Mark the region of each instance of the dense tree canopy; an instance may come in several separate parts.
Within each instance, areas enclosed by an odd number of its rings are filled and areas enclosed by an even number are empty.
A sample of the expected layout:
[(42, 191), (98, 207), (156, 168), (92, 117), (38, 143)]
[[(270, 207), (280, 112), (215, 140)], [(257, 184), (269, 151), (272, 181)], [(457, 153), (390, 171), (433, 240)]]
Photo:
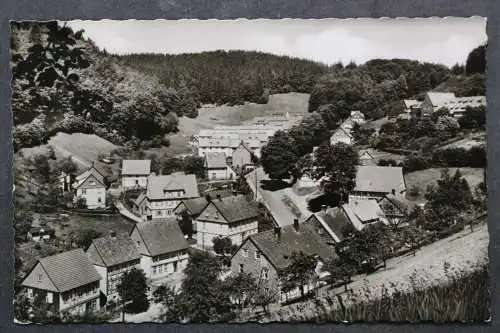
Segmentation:
[(358, 164), (358, 153), (353, 147), (344, 143), (338, 143), (332, 147), (328, 144), (319, 146), (317, 153), (317, 157), (314, 164), (315, 168), (313, 175), (315, 179), (320, 180), (324, 191), (327, 194), (341, 194), (342, 200), (346, 200), (346, 195), (353, 190), (355, 186), (356, 168)]
[(277, 131), (274, 136), (270, 138), (268, 142), (261, 150), (261, 163), (265, 171), (271, 179), (287, 179), (291, 176), (296, 175), (296, 164), (300, 157), (294, 140), (289, 133), (281, 131)]
[(484, 74), (486, 67), (486, 51), (487, 45), (482, 45), (472, 50), (468, 56), (466, 61), (465, 70), (466, 74), (468, 75), (476, 73)]

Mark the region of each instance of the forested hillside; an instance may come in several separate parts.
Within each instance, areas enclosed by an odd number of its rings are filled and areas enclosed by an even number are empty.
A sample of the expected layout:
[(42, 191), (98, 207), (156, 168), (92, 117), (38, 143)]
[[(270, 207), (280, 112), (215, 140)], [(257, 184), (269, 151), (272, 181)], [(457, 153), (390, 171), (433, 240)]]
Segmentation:
[(158, 144), (162, 142), (165, 133), (177, 131), (178, 115), (196, 116), (196, 105), (176, 91), (161, 84), (155, 76), (150, 76), (118, 63), (111, 57), (99, 51), (91, 41), (83, 39), (81, 32), (73, 32), (70, 28), (59, 26), (56, 22), (42, 23), (22, 22), (24, 23), (12, 23), (12, 105), (14, 125), (13, 133), (14, 149), (33, 146), (46, 142), (50, 136), (60, 131), (70, 133), (74, 132), (95, 133), (116, 143), (152, 140)]
[(332, 68), (330, 72), (320, 78), (312, 90), (309, 105), (309, 112), (319, 112), (330, 128), (335, 127), (338, 121), (347, 117), (352, 109), (362, 111), (369, 119), (375, 119), (385, 116), (397, 115), (403, 111), (401, 100), (406, 98), (423, 99), (424, 93), (430, 90), (455, 92), (458, 96), (484, 95), (484, 75), (476, 73), (466, 77), (464, 67), (456, 65), (451, 69), (446, 66), (401, 59), (384, 60), (376, 59), (359, 66), (351, 64), (343, 68), (338, 67)]
[(309, 93), (319, 77), (328, 71), (328, 66), (311, 61), (283, 56), (279, 56), (257, 52), (241, 51), (215, 51), (192, 54), (169, 55), (153, 54), (136, 54), (114, 57), (122, 63), (142, 71), (150, 75), (156, 75), (165, 86), (174, 87), (178, 90), (192, 96), (195, 101), (202, 103), (225, 104), (233, 105), (245, 102), (266, 103), (270, 94), (293, 92), (300, 92)]
[(376, 59), (359, 66), (351, 63), (345, 67), (341, 64), (329, 66), (311, 61), (256, 52), (238, 51), (217, 51), (194, 54), (169, 55), (155, 54), (110, 55), (98, 49), (91, 40), (84, 39), (81, 32), (76, 32), (55, 22), (41, 23), (12, 23), (12, 107), (14, 119), (13, 137), (15, 150), (44, 143), (57, 132), (73, 132), (94, 133), (117, 144), (144, 144), (156, 146), (166, 144), (165, 134), (177, 131), (178, 116), (197, 117), (199, 104), (206, 103), (234, 105), (246, 102), (266, 103), (270, 94), (292, 92), (310, 93), (309, 112), (319, 112), (329, 129), (333, 128), (353, 110), (360, 110), (370, 119), (399, 114), (402, 110), (401, 100), (405, 98), (421, 99), (426, 91), (433, 90), (454, 92), (461, 96), (484, 94), (484, 62), (485, 46), (472, 50), (465, 67), (457, 65), (450, 69), (442, 65), (400, 59), (384, 60)]

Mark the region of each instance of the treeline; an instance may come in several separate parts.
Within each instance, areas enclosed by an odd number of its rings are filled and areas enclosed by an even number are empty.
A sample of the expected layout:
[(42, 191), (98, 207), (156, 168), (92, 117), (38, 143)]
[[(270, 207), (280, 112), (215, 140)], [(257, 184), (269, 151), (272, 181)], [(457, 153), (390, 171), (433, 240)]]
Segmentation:
[(266, 103), (270, 94), (294, 92), (310, 93), (318, 78), (328, 70), (327, 66), (312, 61), (284, 56), (278, 56), (259, 52), (245, 51), (213, 51), (193, 54), (170, 55), (166, 54), (135, 54), (119, 56), (114, 56), (124, 64), (139, 70), (150, 75), (156, 75), (162, 84), (168, 87), (172, 87), (189, 95), (199, 103), (227, 104), (232, 105), (241, 104), (245, 102)]

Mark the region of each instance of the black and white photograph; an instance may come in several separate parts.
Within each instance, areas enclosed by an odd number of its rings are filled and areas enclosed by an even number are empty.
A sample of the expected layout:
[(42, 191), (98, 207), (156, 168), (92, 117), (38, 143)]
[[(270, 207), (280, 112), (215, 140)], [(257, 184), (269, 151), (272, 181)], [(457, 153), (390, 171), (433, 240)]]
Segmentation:
[(486, 18), (473, 16), (468, 18), (296, 19), (11, 21), (11, 91), (13, 163), (13, 225), (15, 236), (14, 319), (15, 324), (126, 323), (337, 323), (380, 322), (485, 323), (491, 319), (488, 258), (486, 124)]

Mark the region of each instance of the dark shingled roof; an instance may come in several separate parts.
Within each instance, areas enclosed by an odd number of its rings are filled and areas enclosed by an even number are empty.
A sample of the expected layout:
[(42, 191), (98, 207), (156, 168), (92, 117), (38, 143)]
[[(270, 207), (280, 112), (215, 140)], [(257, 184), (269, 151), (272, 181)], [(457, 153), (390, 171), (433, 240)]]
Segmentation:
[(182, 201), (182, 203), (184, 203), (187, 208), (188, 212), (192, 215), (198, 215), (207, 207), (209, 203), (207, 199), (205, 197), (201, 197), (199, 198), (187, 199)]
[(93, 282), (98, 281), (102, 278), (91, 263), (89, 259), (84, 253), (83, 249), (80, 248), (40, 259), (40, 263), (59, 292), (67, 291)]
[(248, 201), (244, 195), (236, 195), (212, 200), (212, 202), (226, 220), (229, 224), (230, 223), (257, 217), (260, 215), (257, 205), (253, 203)]
[(154, 256), (166, 253), (187, 249), (189, 246), (179, 226), (176, 218), (172, 218), (170, 219), (159, 219), (142, 223), (136, 224), (135, 228), (137, 228), (151, 256)]
[(92, 242), (96, 249), (100, 257), (101, 258), (91, 258), (92, 264), (98, 264), (102, 260), (106, 267), (112, 266), (133, 260), (140, 259), (141, 256), (137, 248), (128, 234), (119, 233), (114, 238), (110, 235), (92, 240)]
[(279, 269), (287, 266), (291, 263), (289, 258), (292, 252), (302, 252), (309, 255), (319, 255), (323, 261), (331, 258), (335, 258), (336, 254), (334, 248), (326, 244), (317, 233), (313, 225), (309, 223), (301, 223), (299, 226), (299, 232), (295, 231), (294, 226), (290, 225), (281, 228), (281, 234), (279, 242), (274, 230), (269, 230), (264, 232), (249, 236), (249, 240), (253, 241), (259, 249), (274, 266)]

